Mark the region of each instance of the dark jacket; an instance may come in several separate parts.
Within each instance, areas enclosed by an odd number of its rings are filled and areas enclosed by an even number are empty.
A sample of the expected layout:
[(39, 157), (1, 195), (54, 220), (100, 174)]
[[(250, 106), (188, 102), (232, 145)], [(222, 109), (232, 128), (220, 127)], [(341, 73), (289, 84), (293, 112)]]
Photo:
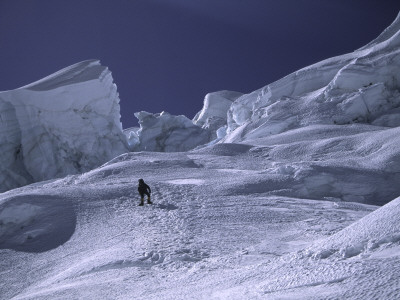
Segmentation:
[(151, 191), (151, 190), (149, 186), (141, 179), (140, 178), (138, 188), (138, 192), (141, 194), (146, 194), (148, 192), (150, 195)]

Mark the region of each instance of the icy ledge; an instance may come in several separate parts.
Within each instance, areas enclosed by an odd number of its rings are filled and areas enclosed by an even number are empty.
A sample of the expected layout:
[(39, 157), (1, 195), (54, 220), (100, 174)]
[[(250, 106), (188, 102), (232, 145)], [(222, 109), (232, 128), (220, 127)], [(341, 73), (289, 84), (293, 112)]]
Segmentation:
[(2, 154), (0, 160), (0, 191), (4, 191), (33, 182), (45, 180), (90, 170), (120, 154), (128, 151), (126, 139), (122, 132), (122, 126), (120, 122), (120, 114), (119, 99), (116, 86), (113, 81), (110, 71), (97, 60), (89, 60), (75, 64), (34, 83), (15, 90), (0, 92), (0, 150)]

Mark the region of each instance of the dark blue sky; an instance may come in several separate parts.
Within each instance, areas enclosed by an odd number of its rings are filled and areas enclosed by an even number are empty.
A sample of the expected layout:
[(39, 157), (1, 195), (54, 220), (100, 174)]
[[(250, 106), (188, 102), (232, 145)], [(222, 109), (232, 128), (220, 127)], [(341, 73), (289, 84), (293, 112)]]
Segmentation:
[(155, 113), (165, 110), (173, 114), (183, 114), (191, 118), (201, 109), (205, 93), (226, 89), (248, 93), (274, 81), (298, 69), (327, 58), (353, 51), (375, 38), (394, 20), (400, 9), (400, 1), (380, 0), (146, 0), (0, 0), (0, 90), (13, 89), (37, 80), (67, 66), (83, 60), (97, 58), (111, 70), (120, 95), (123, 128), (137, 124), (133, 112), (144, 110)]

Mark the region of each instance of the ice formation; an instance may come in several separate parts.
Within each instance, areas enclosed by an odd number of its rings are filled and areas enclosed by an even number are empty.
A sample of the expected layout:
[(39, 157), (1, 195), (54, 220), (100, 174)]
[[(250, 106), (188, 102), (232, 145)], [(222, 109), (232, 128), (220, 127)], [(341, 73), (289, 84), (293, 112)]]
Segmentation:
[(139, 121), (140, 128), (131, 128), (123, 131), (127, 137), (131, 151), (150, 151), (169, 152), (186, 151), (201, 145), (206, 144), (212, 140), (223, 137), (226, 132), (227, 116), (227, 112), (235, 99), (243, 94), (231, 91), (220, 91), (205, 95), (204, 104), (202, 110), (197, 113), (192, 121), (183, 115), (175, 116), (165, 112), (154, 114), (146, 112), (138, 112), (134, 114)]
[[(222, 91), (206, 94), (202, 110), (194, 117), (192, 124), (180, 117), (153, 115), (152, 119), (157, 121), (149, 121), (149, 115), (140, 115), (141, 129), (130, 130), (128, 134), (130, 142), (134, 150), (164, 151), (178, 151), (187, 150), (214, 140), (224, 142), (246, 142), (291, 130), (317, 124), (328, 125), (333, 124), (340, 125), (362, 123), (383, 127), (397, 127), (400, 123), (400, 16), (376, 39), (366, 46), (351, 53), (325, 60), (300, 70), (249, 94), (227, 91)], [(181, 145), (175, 148), (167, 136), (177, 128), (182, 139), (174, 140)], [(195, 137), (200, 132), (193, 124), (210, 132), (209, 140), (202, 135)], [(188, 141), (185, 136), (191, 137)]]
[(163, 112), (159, 114), (154, 114), (142, 111), (134, 114), (139, 119), (140, 129), (136, 129), (132, 130), (128, 133), (130, 146), (133, 151), (155, 151), (168, 152), (187, 151), (199, 145), (207, 143), (210, 140), (211, 134), (210, 130), (204, 129), (196, 125), (189, 119), (182, 115), (178, 116), (174, 116), (166, 112)]
[(127, 151), (127, 146), (120, 121), (119, 100), (117, 90), (112, 78), (110, 71), (96, 60), (89, 60), (68, 67), (41, 80), (17, 89), (0, 93), (0, 120), (1, 124), (0, 135), (2, 155), (0, 161), (0, 191), (11, 189), (31, 182), (40, 181), (75, 173), (87, 171), (101, 164), (122, 153)]
[(210, 130), (213, 134), (213, 138), (220, 137), (225, 134), (226, 130), (227, 118), (227, 113), (233, 102), (238, 98), (244, 94), (232, 91), (220, 91), (218, 92), (210, 93), (205, 96), (203, 107), (201, 111), (197, 113), (193, 120), (193, 123), (206, 129)]
[(400, 125), (400, 15), (391, 26), (375, 40), (366, 46), (352, 53), (332, 58), (302, 69), (247, 95), (243, 95), (233, 103), (228, 112), (228, 135), (224, 141), (228, 142), (238, 142), (279, 133), (292, 129), (315, 124), (348, 124), (358, 122), (371, 124), (379, 126), (394, 127)]

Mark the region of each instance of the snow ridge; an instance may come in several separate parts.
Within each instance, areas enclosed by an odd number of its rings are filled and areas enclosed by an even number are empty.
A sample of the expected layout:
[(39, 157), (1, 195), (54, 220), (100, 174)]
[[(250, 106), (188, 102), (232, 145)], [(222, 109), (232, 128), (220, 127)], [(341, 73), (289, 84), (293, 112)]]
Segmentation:
[(373, 46), (383, 42), (392, 38), (397, 35), (400, 30), (400, 11), (396, 18), (392, 23), (392, 24), (387, 27), (378, 37), (366, 45), (358, 50), (362, 50), (370, 48)]

